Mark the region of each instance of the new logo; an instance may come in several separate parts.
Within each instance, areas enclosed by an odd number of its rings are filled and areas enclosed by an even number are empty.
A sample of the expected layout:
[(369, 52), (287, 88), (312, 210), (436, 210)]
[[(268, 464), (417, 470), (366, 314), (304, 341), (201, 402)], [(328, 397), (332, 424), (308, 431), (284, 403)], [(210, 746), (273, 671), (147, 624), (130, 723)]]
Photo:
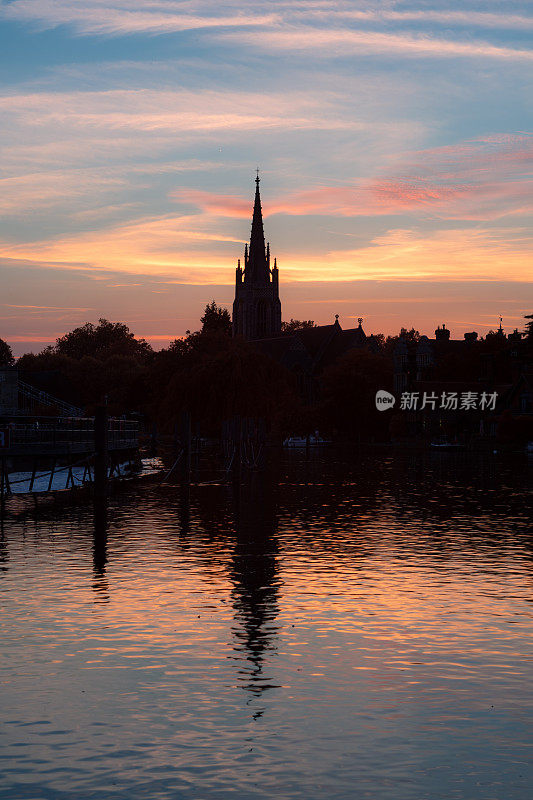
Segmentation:
[(376, 404), (376, 408), (381, 411), (386, 410), (393, 407), (395, 403), (396, 398), (390, 393), (384, 390), (378, 390), (376, 394), (375, 400)]

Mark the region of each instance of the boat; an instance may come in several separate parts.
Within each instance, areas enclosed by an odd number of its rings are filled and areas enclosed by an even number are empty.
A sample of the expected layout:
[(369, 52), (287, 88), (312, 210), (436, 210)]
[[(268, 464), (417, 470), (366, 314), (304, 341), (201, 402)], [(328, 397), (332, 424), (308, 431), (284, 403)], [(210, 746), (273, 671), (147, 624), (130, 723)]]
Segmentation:
[(308, 446), (312, 447), (332, 444), (332, 439), (325, 439), (317, 434), (314, 434), (307, 437), (297, 436), (286, 438), (283, 443), (283, 447), (294, 448), (305, 448)]
[(463, 449), (464, 445), (456, 441), (455, 442), (448, 440), (445, 436), (441, 436), (436, 440), (431, 442), (430, 446), (434, 448), (445, 449)]

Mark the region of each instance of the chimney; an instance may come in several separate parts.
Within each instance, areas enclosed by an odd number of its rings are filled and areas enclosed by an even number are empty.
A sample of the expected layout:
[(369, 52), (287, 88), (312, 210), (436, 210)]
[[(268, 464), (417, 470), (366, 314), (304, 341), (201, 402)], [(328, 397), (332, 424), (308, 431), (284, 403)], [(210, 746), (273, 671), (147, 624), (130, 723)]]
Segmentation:
[(439, 326), (435, 331), (435, 337), (437, 341), (449, 341), (450, 337), (450, 331), (446, 328), (444, 322), (441, 329)]

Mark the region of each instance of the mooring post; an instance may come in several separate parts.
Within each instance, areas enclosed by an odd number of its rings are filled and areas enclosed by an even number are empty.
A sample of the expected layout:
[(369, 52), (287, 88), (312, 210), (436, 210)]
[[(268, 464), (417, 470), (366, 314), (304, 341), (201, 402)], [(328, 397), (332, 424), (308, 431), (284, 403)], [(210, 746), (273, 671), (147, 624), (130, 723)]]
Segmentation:
[(0, 462), (0, 516), (3, 518), (5, 511), (5, 494), (4, 490), (5, 484), (5, 460), (3, 457)]
[(152, 426), (152, 430), (150, 440), (150, 456), (153, 457), (157, 455), (158, 449), (157, 423), (156, 425), (155, 421)]
[(55, 470), (56, 464), (56, 459), (54, 456), (52, 463), (51, 469), (49, 477), (48, 490), (48, 492), (52, 492), (52, 488)]
[(180, 452), (180, 447), (179, 426), (177, 420), (174, 425), (173, 434), (173, 458), (176, 459)]
[(182, 436), (181, 434), (183, 453), (181, 462), (183, 482), (190, 483), (191, 469), (191, 416), (189, 412), (186, 411), (182, 413), (181, 422)]
[(106, 497), (108, 493), (108, 415), (106, 407), (98, 407), (95, 414), (94, 427), (95, 460), (94, 465), (94, 491), (95, 497)]
[(108, 499), (104, 497), (95, 497), (93, 506), (94, 514), (93, 562), (95, 577), (100, 579), (105, 573), (105, 569), (107, 561), (107, 531)]
[(233, 480), (240, 483), (242, 475), (242, 421), (241, 416), (237, 415), (233, 417), (232, 424), (232, 436), (234, 449), (233, 470)]

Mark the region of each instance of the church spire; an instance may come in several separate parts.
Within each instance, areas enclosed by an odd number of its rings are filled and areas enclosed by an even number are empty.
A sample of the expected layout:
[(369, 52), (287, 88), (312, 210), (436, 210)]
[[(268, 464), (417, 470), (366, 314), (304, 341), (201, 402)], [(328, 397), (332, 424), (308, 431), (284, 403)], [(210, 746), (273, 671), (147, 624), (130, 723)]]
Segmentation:
[(260, 181), (258, 169), (257, 173), (254, 205), (250, 244), (245, 246), (244, 272), (238, 264), (236, 272), (235, 297), (233, 308), (233, 334), (242, 336), (248, 340), (263, 339), (279, 335), (281, 331), (281, 305), (279, 297), (279, 275), (276, 259), (271, 270), (270, 265), (270, 246), (265, 247), (265, 242), (259, 185)]
[(263, 283), (269, 283), (269, 273), (265, 250), (265, 241), (262, 214), (260, 194), (259, 186), (260, 180), (258, 171), (255, 181), (256, 185), (251, 233), (248, 261), (249, 278), (252, 282)]

